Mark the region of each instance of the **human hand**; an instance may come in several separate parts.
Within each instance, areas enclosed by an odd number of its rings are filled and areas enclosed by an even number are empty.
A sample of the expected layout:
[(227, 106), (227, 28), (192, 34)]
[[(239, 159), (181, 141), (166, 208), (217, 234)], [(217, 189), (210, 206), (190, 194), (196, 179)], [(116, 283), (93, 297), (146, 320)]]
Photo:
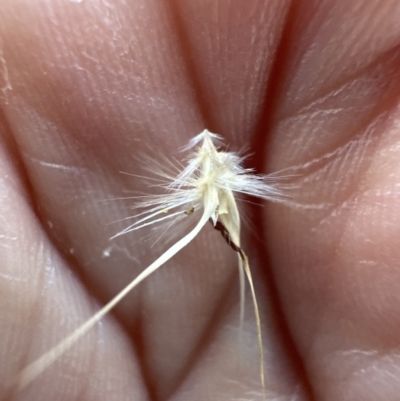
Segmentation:
[[(400, 391), (398, 345), (400, 276), (397, 240), (399, 233), (398, 110), (400, 6), (394, 1), (255, 2), (139, 1), (132, 2), (74, 1), (3, 1), (0, 7), (1, 126), (0, 153), (1, 180), (0, 283), (0, 392), (5, 398), (6, 384), (25, 366), (75, 329), (161, 253), (162, 242), (141, 241), (150, 231), (135, 232), (110, 242), (109, 238), (129, 223), (108, 224), (135, 213), (129, 209), (135, 200), (105, 200), (152, 191), (143, 179), (120, 174), (120, 170), (137, 175), (143, 155), (179, 157), (178, 148), (206, 127), (224, 136), (233, 151), (246, 145), (253, 154), (250, 164), (265, 173), (285, 169), (296, 186), (287, 205), (247, 206), (258, 241), (247, 232), (243, 241), (251, 259), (262, 315), (269, 400), (397, 400)], [(247, 306), (242, 344), (239, 339), (236, 255), (210, 227), (185, 250), (136, 289), (114, 312), (17, 396), (29, 400), (262, 399), (259, 381), (256, 329), (250, 301)]]

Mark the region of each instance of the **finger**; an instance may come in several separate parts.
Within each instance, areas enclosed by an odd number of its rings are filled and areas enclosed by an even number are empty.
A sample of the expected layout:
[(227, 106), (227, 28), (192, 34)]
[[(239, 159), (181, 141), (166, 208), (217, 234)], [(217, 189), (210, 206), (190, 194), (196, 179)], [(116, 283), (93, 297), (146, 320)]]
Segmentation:
[[(142, 270), (159, 252), (162, 246), (138, 246), (137, 241), (143, 234), (122, 238), (111, 245), (107, 239), (123, 228), (124, 221), (112, 226), (105, 224), (127, 216), (126, 209), (130, 202), (108, 203), (103, 200), (121, 196), (127, 186), (135, 193), (149, 189), (147, 185), (120, 175), (119, 170), (136, 173), (141, 163), (132, 156), (147, 153), (158, 156), (159, 149), (171, 154), (190, 137), (204, 128), (204, 120), (216, 118), (204, 112), (193, 90), (192, 71), (188, 68), (175, 25), (177, 16), (165, 3), (147, 2), (130, 4), (116, 3), (111, 6), (100, 3), (69, 3), (61, 2), (44, 2), (28, 7), (29, 13), (22, 12), (27, 4), (6, 3), (2, 10), (2, 57), (7, 85), (3, 101), (6, 117), (12, 129), (31, 184), (40, 219), (51, 240), (82, 278), (88, 289), (102, 300), (107, 300)], [(196, 344), (207, 344), (213, 337), (214, 319), (224, 304), (233, 304), (226, 295), (236, 274), (235, 257), (215, 232), (199, 238), (199, 247), (194, 246), (146, 285), (120, 308), (119, 316), (137, 345), (147, 381), (160, 395), (170, 393), (185, 377), (188, 355), (196, 355)], [(259, 101), (271, 63), (268, 58), (255, 69), (259, 53), (254, 46), (258, 46), (264, 56), (274, 51), (278, 36), (271, 14), (275, 6), (282, 18), (285, 10), (276, 5), (269, 8), (260, 3), (250, 11), (249, 19), (257, 17), (256, 26), (243, 24), (243, 44), (232, 33), (220, 40), (221, 46), (240, 44), (242, 50), (252, 50), (246, 65), (246, 78), (223, 93), (224, 81), (218, 78), (214, 83), (220, 96), (209, 100), (222, 112), (224, 99), (235, 94), (235, 102), (229, 103), (219, 127), (229, 133), (238, 124), (249, 133), (252, 128), (248, 115), (255, 116), (260, 113)], [(241, 58), (220, 57), (231, 69), (229, 80), (242, 71)], [(197, 80), (206, 88), (204, 97), (211, 97), (210, 69)], [(242, 107), (240, 92), (246, 88), (254, 76), (261, 84), (246, 92), (246, 107)], [(203, 21), (200, 25), (212, 28), (214, 23), (203, 4)], [(235, 12), (235, 19), (222, 19), (221, 29), (228, 29), (228, 22), (240, 21), (242, 14)], [(188, 27), (198, 55), (206, 51)], [(209, 47), (215, 54), (212, 59), (220, 59), (217, 45)], [(57, 326), (57, 317), (45, 321), (45, 325)], [(209, 36), (216, 39), (220, 32), (216, 30)], [(271, 34), (274, 39), (270, 44), (264, 40)], [(271, 31), (260, 29), (271, 24)], [(197, 75), (207, 66), (204, 62)], [(252, 370), (247, 380), (251, 383)], [(233, 6), (225, 12), (237, 9)]]
[[(290, 168), (291, 173), (298, 175), (296, 193), (291, 208), (272, 207), (268, 216), (274, 271), (289, 325), (307, 370), (316, 398), (326, 400), (397, 400), (399, 392), (398, 358), (399, 300), (398, 238), (400, 233), (399, 208), (399, 132), (398, 128), (399, 82), (399, 3), (394, 1), (336, 2), (304, 2), (292, 10), (293, 27), (288, 34), (285, 77), (280, 92), (280, 102), (274, 118), (272, 169)], [(290, 39), (295, 37), (299, 39), (297, 46), (291, 45)]]
[[(16, 155), (12, 155), (13, 143), (3, 119), (0, 124), (0, 191), (1, 228), (0, 237), (0, 306), (1, 334), (0, 393), (3, 399), (22, 399), (37, 400), (48, 399), (67, 400), (76, 399), (84, 394), (89, 399), (109, 399), (113, 397), (124, 398), (128, 394), (136, 394), (139, 398), (146, 399), (146, 393), (138, 367), (132, 359), (123, 358), (127, 354), (132, 354), (131, 344), (125, 339), (117, 325), (110, 320), (107, 325), (92, 332), (64, 358), (56, 363), (52, 370), (42, 375), (35, 384), (17, 395), (14, 386), (18, 373), (29, 361), (38, 357), (50, 347), (62, 339), (64, 333), (70, 331), (93, 313), (95, 306), (85, 293), (85, 290), (77, 278), (69, 274), (66, 260), (59, 253), (38, 220), (35, 211), (31, 195), (26, 189), (20, 164)], [(104, 342), (109, 344), (108, 348), (96, 346)]]

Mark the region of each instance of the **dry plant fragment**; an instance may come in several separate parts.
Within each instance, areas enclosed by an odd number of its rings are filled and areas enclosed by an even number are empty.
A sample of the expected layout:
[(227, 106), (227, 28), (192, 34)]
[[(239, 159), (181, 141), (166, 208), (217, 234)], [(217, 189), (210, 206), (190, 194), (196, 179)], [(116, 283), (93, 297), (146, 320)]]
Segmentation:
[(240, 216), (234, 194), (240, 193), (274, 201), (281, 200), (282, 196), (273, 179), (267, 176), (253, 174), (253, 169), (246, 169), (241, 166), (243, 158), (232, 152), (221, 151), (218, 145), (223, 139), (217, 135), (205, 130), (190, 141), (185, 150), (192, 151), (185, 168), (175, 177), (162, 172), (157, 173), (166, 181), (164, 194), (145, 197), (146, 198), (135, 207), (144, 209), (136, 222), (119, 233), (115, 237), (150, 225), (159, 223), (169, 219), (192, 218), (198, 211), (202, 211), (201, 216), (193, 229), (174, 244), (140, 274), (96, 314), (57, 345), (21, 371), (16, 380), (15, 384), (18, 390), (24, 388), (56, 360), (128, 294), (135, 287), (194, 239), (208, 221), (222, 234), (227, 242), (238, 254), (238, 259), (241, 287), (241, 310), (243, 310), (244, 290), (244, 277), (247, 277), (251, 292), (255, 312), (260, 353), (260, 373), (262, 385), (265, 391), (263, 352), (259, 311), (247, 256), (241, 248), (240, 237)]

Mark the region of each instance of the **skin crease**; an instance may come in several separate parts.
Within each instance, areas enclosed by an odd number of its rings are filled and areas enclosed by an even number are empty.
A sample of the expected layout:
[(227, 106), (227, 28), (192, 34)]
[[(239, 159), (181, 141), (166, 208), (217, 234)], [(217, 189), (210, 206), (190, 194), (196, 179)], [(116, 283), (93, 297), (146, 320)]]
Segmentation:
[(118, 220), (138, 212), (129, 208), (135, 200), (109, 200), (158, 190), (142, 178), (120, 174), (149, 175), (142, 167), (145, 154), (161, 161), (163, 156), (180, 159), (179, 148), (205, 128), (223, 135), (231, 150), (247, 147), (253, 155), (249, 163), (261, 172), (285, 171), (289, 188), (288, 206), (269, 204), (262, 209), (244, 205), (256, 236), (244, 229), (243, 245), (250, 255), (263, 319), (268, 399), (282, 401), (397, 400), (400, 393), (400, 259), (398, 241), (400, 233), (400, 127), (399, 123), (400, 43), (400, 4), (396, 1), (255, 1), (246, 5), (241, 1), (96, 1), (2, 1), (0, 7), (0, 84), (1, 90), (0, 149), (0, 399), (15, 400), (261, 400), (254, 316), (248, 300), (241, 343), (239, 332), (236, 256), (210, 225), (192, 244), (140, 286), (119, 307), (31, 385), (18, 394), (10, 394), (8, 384), (15, 374), (82, 323), (166, 248), (162, 239), (152, 246), (160, 234), (144, 229), (109, 242), (109, 238), (131, 222)]

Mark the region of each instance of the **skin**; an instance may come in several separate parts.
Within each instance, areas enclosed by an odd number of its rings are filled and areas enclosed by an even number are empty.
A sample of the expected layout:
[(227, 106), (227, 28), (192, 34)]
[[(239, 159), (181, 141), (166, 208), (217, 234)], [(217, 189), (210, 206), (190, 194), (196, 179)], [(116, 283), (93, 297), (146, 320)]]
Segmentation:
[(400, 389), (400, 154), (399, 105), (400, 91), (400, 3), (394, 0), (252, 1), (180, 1), (140, 0), (135, 2), (86, 0), (81, 3), (64, 0), (52, 1), (2, 0), (0, 7), (0, 203), (0, 398), (10, 400), (262, 400), (254, 315), (249, 300), (240, 341), (236, 255), (211, 226), (174, 259), (139, 286), (115, 311), (21, 393), (10, 393), (9, 384), (15, 375), (95, 312), (165, 249), (165, 237), (152, 246), (161, 233), (144, 229), (110, 241), (111, 237), (133, 220), (115, 222), (138, 212), (130, 209), (136, 199), (108, 200), (157, 191), (149, 181), (119, 172), (150, 175), (143, 167), (144, 156), (182, 159), (179, 148), (205, 128), (223, 135), (231, 150), (246, 148), (253, 154), (247, 165), (265, 173), (284, 170), (288, 204), (266, 204), (263, 208), (243, 204), (251, 226), (243, 231), (243, 245), (250, 257), (263, 321), (268, 399), (281, 401), (398, 400)]

